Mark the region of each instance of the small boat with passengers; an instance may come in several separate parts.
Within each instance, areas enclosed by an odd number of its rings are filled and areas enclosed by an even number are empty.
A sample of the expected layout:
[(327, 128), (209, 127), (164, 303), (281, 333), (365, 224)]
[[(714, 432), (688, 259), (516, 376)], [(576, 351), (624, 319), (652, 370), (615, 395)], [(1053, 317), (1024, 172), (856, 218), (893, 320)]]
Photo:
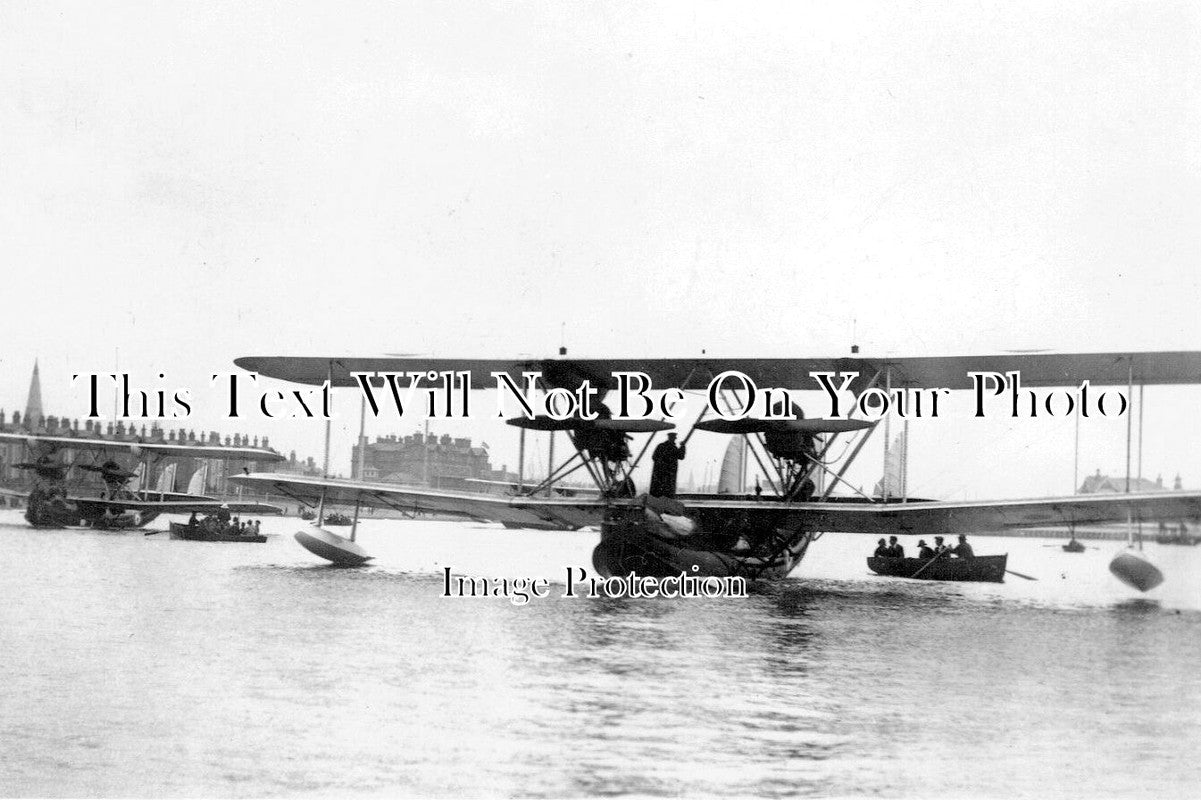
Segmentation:
[(209, 542), (236, 542), (265, 543), (267, 539), (266, 535), (241, 533), (231, 526), (220, 528), (212, 527), (202, 524), (191, 525), (186, 523), (171, 523), (170, 524), (170, 539)]
[(930, 559), (895, 557), (867, 557), (867, 566), (873, 572), (880, 575), (943, 581), (1003, 582), (1006, 569), (1007, 555), (979, 556), (968, 558), (937, 557)]

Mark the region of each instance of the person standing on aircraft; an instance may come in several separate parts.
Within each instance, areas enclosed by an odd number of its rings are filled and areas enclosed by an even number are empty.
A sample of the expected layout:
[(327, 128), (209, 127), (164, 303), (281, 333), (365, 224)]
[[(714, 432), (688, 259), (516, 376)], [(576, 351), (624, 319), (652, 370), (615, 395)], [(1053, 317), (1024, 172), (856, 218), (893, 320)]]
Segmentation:
[(920, 559), (927, 560), (934, 558), (936, 554), (934, 550), (928, 546), (925, 540), (920, 540), (917, 545), (918, 549), (918, 556)]
[(960, 558), (974, 558), (974, 553), (964, 534), (960, 534), (958, 538), (959, 542), (957, 546), (952, 550), (952, 554)]
[(675, 441), (677, 437), (676, 432), (669, 432), (667, 436), (667, 440), (656, 447), (652, 455), (653, 466), (649, 492), (650, 496), (671, 498), (675, 496), (677, 478), (678, 462), (685, 457), (685, 447), (676, 445)]
[(891, 536), (888, 549), (890, 557), (899, 558), (904, 558), (904, 551), (903, 546), (900, 545), (896, 536)]
[(878, 545), (873, 554), (874, 557), (890, 557), (891, 552), (884, 538), (880, 538), (878, 541)]

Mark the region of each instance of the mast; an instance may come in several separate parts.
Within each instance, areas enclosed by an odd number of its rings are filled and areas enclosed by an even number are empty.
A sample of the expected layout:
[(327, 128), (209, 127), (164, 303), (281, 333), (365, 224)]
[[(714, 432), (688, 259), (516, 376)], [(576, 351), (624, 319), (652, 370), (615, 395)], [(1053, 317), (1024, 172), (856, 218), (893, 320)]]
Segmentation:
[[(887, 502), (889, 498), (888, 462), (890, 447), (890, 429), (891, 413), (885, 415), (884, 422), (883, 469), (884, 475), (884, 479), (882, 483), (882, 501)], [(886, 371), (885, 389), (886, 395), (891, 395), (891, 370), (889, 367)]]
[[(1128, 389), (1127, 396), (1128, 400), (1127, 415), (1126, 450), (1126, 468), (1125, 493), (1129, 496), (1131, 489), (1131, 454), (1132, 414), (1129, 405), (1133, 398), (1132, 386), (1133, 366), (1133, 356), (1130, 355), (1128, 365)], [(1127, 532), (1128, 546), (1133, 546), (1133, 521), (1132, 512), (1128, 509)]]
[(1073, 466), (1073, 494), (1078, 494), (1080, 484), (1078, 477), (1079, 453), (1080, 415), (1080, 408), (1081, 400), (1078, 393), (1076, 400), (1075, 409), (1074, 459)]
[[(1143, 434), (1143, 415), (1144, 385), (1140, 380), (1140, 389), (1138, 403), (1139, 419), (1137, 461), (1137, 470), (1138, 486), (1141, 492), (1142, 484), (1142, 456)], [(1137, 524), (1137, 539), (1140, 549), (1142, 548), (1142, 520), (1140, 515)]]
[(518, 489), (519, 493), (523, 490), (524, 486), (525, 445), (526, 429), (523, 427), (519, 429), (519, 452), (518, 475)]
[[(325, 421), (323, 467), (323, 480), (328, 480), (329, 476), (330, 446), (331, 434), (331, 422), (330, 415), (327, 415)], [(320, 526), (324, 521), (324, 512), (326, 491), (323, 485), (321, 493), (316, 520), (316, 524)], [(327, 379), (326, 390), (331, 406), (328, 410), (332, 412), (332, 360), (327, 365)]]
[(357, 477), (359, 481), (364, 481), (365, 457), (365, 448), (366, 444), (365, 429), (365, 397), (361, 397), (360, 420), (359, 443), (357, 463)]
[(429, 420), (427, 416), (424, 425), (423, 444), (423, 482), (426, 486), (430, 486), (429, 467), (429, 447), (428, 443), (429, 433)]
[[(358, 481), (364, 481), (363, 475), (365, 463), (365, 447), (366, 443), (365, 430), (365, 396), (361, 396), (359, 442), (357, 465)], [(355, 542), (361, 502), (361, 496), (356, 493), (354, 510), (349, 540)]]

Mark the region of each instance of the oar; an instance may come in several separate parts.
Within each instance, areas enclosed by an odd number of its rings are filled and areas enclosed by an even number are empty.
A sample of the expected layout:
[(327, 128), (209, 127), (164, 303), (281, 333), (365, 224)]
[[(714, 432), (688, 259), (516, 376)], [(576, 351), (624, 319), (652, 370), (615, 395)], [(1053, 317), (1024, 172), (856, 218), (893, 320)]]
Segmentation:
[(915, 572), (910, 578), (918, 578), (926, 569), (928, 567), (943, 555), (950, 551), (944, 550), (937, 553), (934, 557), (930, 559)]
[(164, 532), (166, 531), (156, 530), (155, 530), (153, 531), (144, 532), (144, 536), (149, 536)]
[(1007, 569), (1006, 568), (1006, 573), (1028, 580), (1033, 581), (1038, 581), (1039, 579), (1022, 573)]

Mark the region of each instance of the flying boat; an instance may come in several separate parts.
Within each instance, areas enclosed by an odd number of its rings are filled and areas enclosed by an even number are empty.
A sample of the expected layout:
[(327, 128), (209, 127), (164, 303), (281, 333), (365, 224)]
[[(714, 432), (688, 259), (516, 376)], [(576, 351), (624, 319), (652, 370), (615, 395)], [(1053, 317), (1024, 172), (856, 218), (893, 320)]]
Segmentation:
[[(35, 528), (54, 528), (84, 526), (114, 529), (143, 527), (162, 513), (212, 513), (224, 506), (232, 513), (255, 514), (280, 514), (280, 507), (256, 502), (226, 501), (200, 494), (144, 490), (129, 485), (135, 479), (148, 474), (161, 459), (171, 457), (236, 460), (258, 463), (269, 463), (284, 460), (281, 455), (267, 448), (211, 445), (184, 445), (154, 442), (129, 441), (91, 437), (49, 436), (32, 433), (0, 432), (0, 444), (17, 444), (23, 447), (27, 459), (13, 466), (33, 473), (33, 486), (28, 493), (5, 490), (6, 494), (26, 497), (25, 518)], [(103, 485), (97, 497), (83, 494), (78, 482), (72, 483), (69, 476), (75, 470), (97, 474)], [(123, 455), (138, 461), (137, 470), (129, 469), (116, 459)]]
[[(867, 497), (845, 479), (848, 469), (883, 422), (853, 416), (856, 409), (838, 418), (807, 418), (794, 403), (787, 413), (705, 419), (712, 410), (707, 404), (690, 426), (682, 442), (699, 432), (742, 437), (768, 483), (767, 491), (649, 497), (634, 486), (633, 473), (658, 434), (677, 427), (664, 419), (614, 419), (604, 397), (618, 387), (618, 373), (642, 372), (657, 390), (707, 391), (723, 373), (738, 372), (761, 386), (813, 391), (813, 374), (840, 375), (839, 389), (861, 397), (874, 390), (886, 397), (898, 390), (938, 386), (940, 391), (981, 390), (980, 374), (990, 374), (999, 395), (1003, 376), (1019, 375), (1022, 387), (1126, 386), (1126, 402), (1133, 404), (1133, 388), (1148, 385), (1201, 384), (1201, 351), (1063, 354), (1025, 353), (978, 356), (751, 359), (705, 357), (672, 359), (580, 359), (560, 358), (521, 360), (405, 358), (243, 357), (234, 363), (258, 375), (303, 384), (345, 387), (361, 385), (355, 375), (465, 374), (472, 390), (495, 388), (498, 373), (518, 383), (529, 373), (537, 373), (540, 390), (578, 392), (586, 380), (601, 403), (594, 418), (527, 415), (508, 422), (522, 430), (564, 431), (575, 451), (545, 477), (507, 496), (397, 486), (393, 484), (269, 473), (234, 476), (229, 480), (319, 506), (334, 503), (356, 508), (349, 540), (315, 526), (296, 537), (315, 554), (341, 565), (365, 564), (371, 557), (354, 541), (359, 506), (454, 514), (516, 527), (600, 527), (602, 537), (592, 553), (593, 567), (604, 576), (636, 575), (661, 578), (682, 574), (772, 580), (788, 576), (823, 533), (958, 535), (1032, 527), (1201, 518), (1201, 492), (1183, 491), (980, 501), (944, 501), (901, 496)], [(550, 491), (555, 483), (582, 470), (597, 488), (594, 495), (561, 496)], [(1147, 560), (1139, 553), (1129, 552), (1117, 577), (1144, 591), (1151, 582), (1125, 580), (1130, 561)], [(735, 392), (722, 389), (710, 396), (733, 406)], [(851, 494), (833, 494), (841, 485)]]

